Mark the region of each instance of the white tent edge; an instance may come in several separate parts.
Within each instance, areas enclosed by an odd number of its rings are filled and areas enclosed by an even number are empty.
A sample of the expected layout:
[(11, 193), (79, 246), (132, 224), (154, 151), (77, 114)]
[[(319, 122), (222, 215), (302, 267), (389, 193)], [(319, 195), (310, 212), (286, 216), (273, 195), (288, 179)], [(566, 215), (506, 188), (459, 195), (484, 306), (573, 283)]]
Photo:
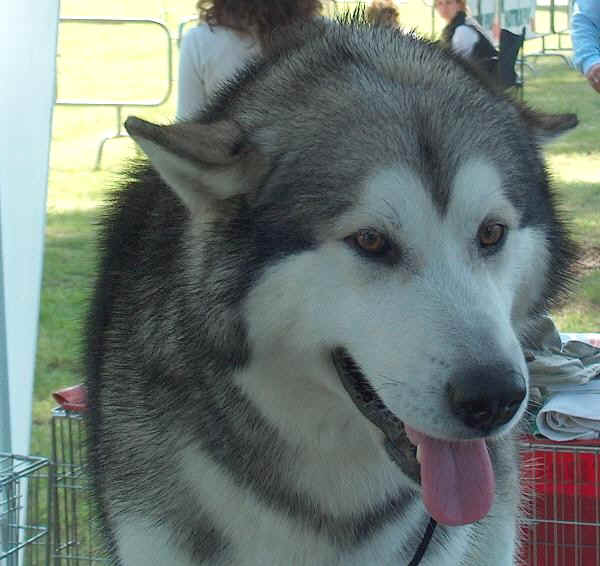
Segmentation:
[(0, 334), (0, 451), (26, 455), (30, 450), (32, 402), (42, 271), (51, 127), (55, 93), (56, 55), (59, 14), (59, 0), (6, 2), (0, 26), (0, 52), (4, 53), (0, 67), (0, 109), (2, 132), (0, 139), (0, 234), (1, 281)]

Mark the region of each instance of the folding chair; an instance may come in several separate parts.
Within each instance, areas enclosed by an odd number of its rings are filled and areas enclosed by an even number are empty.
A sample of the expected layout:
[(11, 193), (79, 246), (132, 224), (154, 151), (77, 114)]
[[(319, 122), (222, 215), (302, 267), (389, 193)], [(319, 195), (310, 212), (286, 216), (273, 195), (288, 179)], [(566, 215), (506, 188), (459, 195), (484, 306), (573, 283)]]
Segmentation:
[(522, 55), (519, 61), (520, 65), (519, 74), (515, 71), (515, 67), (519, 53), (523, 46), (526, 28), (524, 26), (520, 35), (515, 34), (505, 29), (501, 30), (499, 46), (498, 71), (498, 77), (500, 84), (507, 88), (515, 87), (519, 90), (520, 96), (523, 99), (523, 88), (524, 84), (523, 77), (523, 69), (524, 61)]

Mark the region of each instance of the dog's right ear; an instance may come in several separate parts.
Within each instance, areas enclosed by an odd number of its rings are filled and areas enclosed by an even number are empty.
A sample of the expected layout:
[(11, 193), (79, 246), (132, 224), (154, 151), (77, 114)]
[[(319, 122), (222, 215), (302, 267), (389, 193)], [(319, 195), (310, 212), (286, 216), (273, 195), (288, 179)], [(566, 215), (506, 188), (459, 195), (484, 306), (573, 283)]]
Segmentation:
[(576, 114), (571, 113), (561, 114), (551, 114), (538, 111), (528, 107), (523, 104), (518, 107), (521, 116), (524, 120), (527, 126), (534, 134), (539, 142), (543, 144), (550, 142), (560, 135), (574, 128), (578, 125), (578, 120)]
[(129, 117), (125, 123), (126, 130), (148, 156), (155, 168), (163, 179), (192, 211), (206, 207), (213, 200), (223, 200), (236, 195), (244, 193), (255, 188), (267, 168), (266, 158), (245, 140), (239, 127), (231, 121), (221, 121), (209, 123), (185, 122), (162, 126), (134, 117)]

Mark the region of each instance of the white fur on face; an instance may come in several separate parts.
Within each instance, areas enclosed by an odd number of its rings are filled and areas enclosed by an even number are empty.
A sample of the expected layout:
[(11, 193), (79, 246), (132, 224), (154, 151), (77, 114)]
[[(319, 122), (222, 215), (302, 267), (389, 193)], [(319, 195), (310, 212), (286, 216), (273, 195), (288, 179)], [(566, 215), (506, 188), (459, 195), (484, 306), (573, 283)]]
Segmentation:
[[(345, 346), (388, 407), (405, 423), (440, 438), (460, 438), (472, 433), (448, 411), (445, 395), (448, 377), (472, 364), (494, 363), (502, 359), (527, 376), (527, 371), (515, 330), (514, 313), (527, 305), (543, 279), (546, 252), (543, 234), (531, 228), (519, 229), (519, 213), (502, 190), (500, 174), (491, 164), (475, 158), (462, 166), (453, 181), (446, 213), (442, 216), (416, 174), (396, 166), (379, 172), (367, 179), (361, 201), (339, 219), (321, 247), (289, 257), (268, 269), (250, 295), (245, 309), (253, 360), (238, 383), (280, 430), (300, 443), (322, 443), (343, 458), (347, 450), (361, 453), (365, 461), (375, 458), (382, 464), (388, 459), (380, 448), (381, 435), (358, 413), (341, 384), (328, 356), (335, 346)], [(403, 254), (398, 265), (385, 265), (362, 257), (342, 240), (361, 228), (378, 228), (399, 244)], [(509, 231), (502, 249), (495, 255), (484, 257), (477, 246), (477, 233), (481, 223), (489, 218), (506, 225)], [(382, 476), (381, 490), (390, 479)], [(524, 409), (504, 429), (517, 420)]]
[(186, 553), (181, 551), (172, 539), (173, 535), (168, 528), (149, 521), (138, 515), (130, 514), (115, 521), (115, 529), (121, 562), (128, 566), (164, 566), (168, 564), (179, 566), (193, 566), (193, 562)]
[(319, 501), (322, 509), (334, 515), (360, 513), (365, 507), (384, 501), (410, 483), (383, 450), (382, 433), (362, 417), (342, 386), (331, 362), (332, 341), (339, 330), (344, 335), (353, 335), (352, 319), (341, 315), (346, 311), (351, 311), (361, 288), (360, 282), (351, 283), (355, 273), (352, 260), (345, 265), (335, 266), (339, 259), (340, 245), (335, 241), (316, 252), (301, 253), (270, 268), (249, 297), (246, 316), (252, 353), (250, 365), (236, 375), (236, 382), (287, 441), (298, 449), (296, 462), (290, 473), (296, 483)]

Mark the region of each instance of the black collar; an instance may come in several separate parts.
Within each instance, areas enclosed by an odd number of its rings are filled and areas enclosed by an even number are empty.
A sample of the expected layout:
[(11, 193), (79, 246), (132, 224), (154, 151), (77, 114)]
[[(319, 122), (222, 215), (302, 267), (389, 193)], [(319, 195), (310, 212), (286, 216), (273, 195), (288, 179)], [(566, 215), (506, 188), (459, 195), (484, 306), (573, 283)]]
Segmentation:
[(417, 566), (420, 562), (430, 542), (435, 529), (437, 523), (435, 519), (431, 518), (428, 524), (423, 538), (416, 552), (408, 566)]

